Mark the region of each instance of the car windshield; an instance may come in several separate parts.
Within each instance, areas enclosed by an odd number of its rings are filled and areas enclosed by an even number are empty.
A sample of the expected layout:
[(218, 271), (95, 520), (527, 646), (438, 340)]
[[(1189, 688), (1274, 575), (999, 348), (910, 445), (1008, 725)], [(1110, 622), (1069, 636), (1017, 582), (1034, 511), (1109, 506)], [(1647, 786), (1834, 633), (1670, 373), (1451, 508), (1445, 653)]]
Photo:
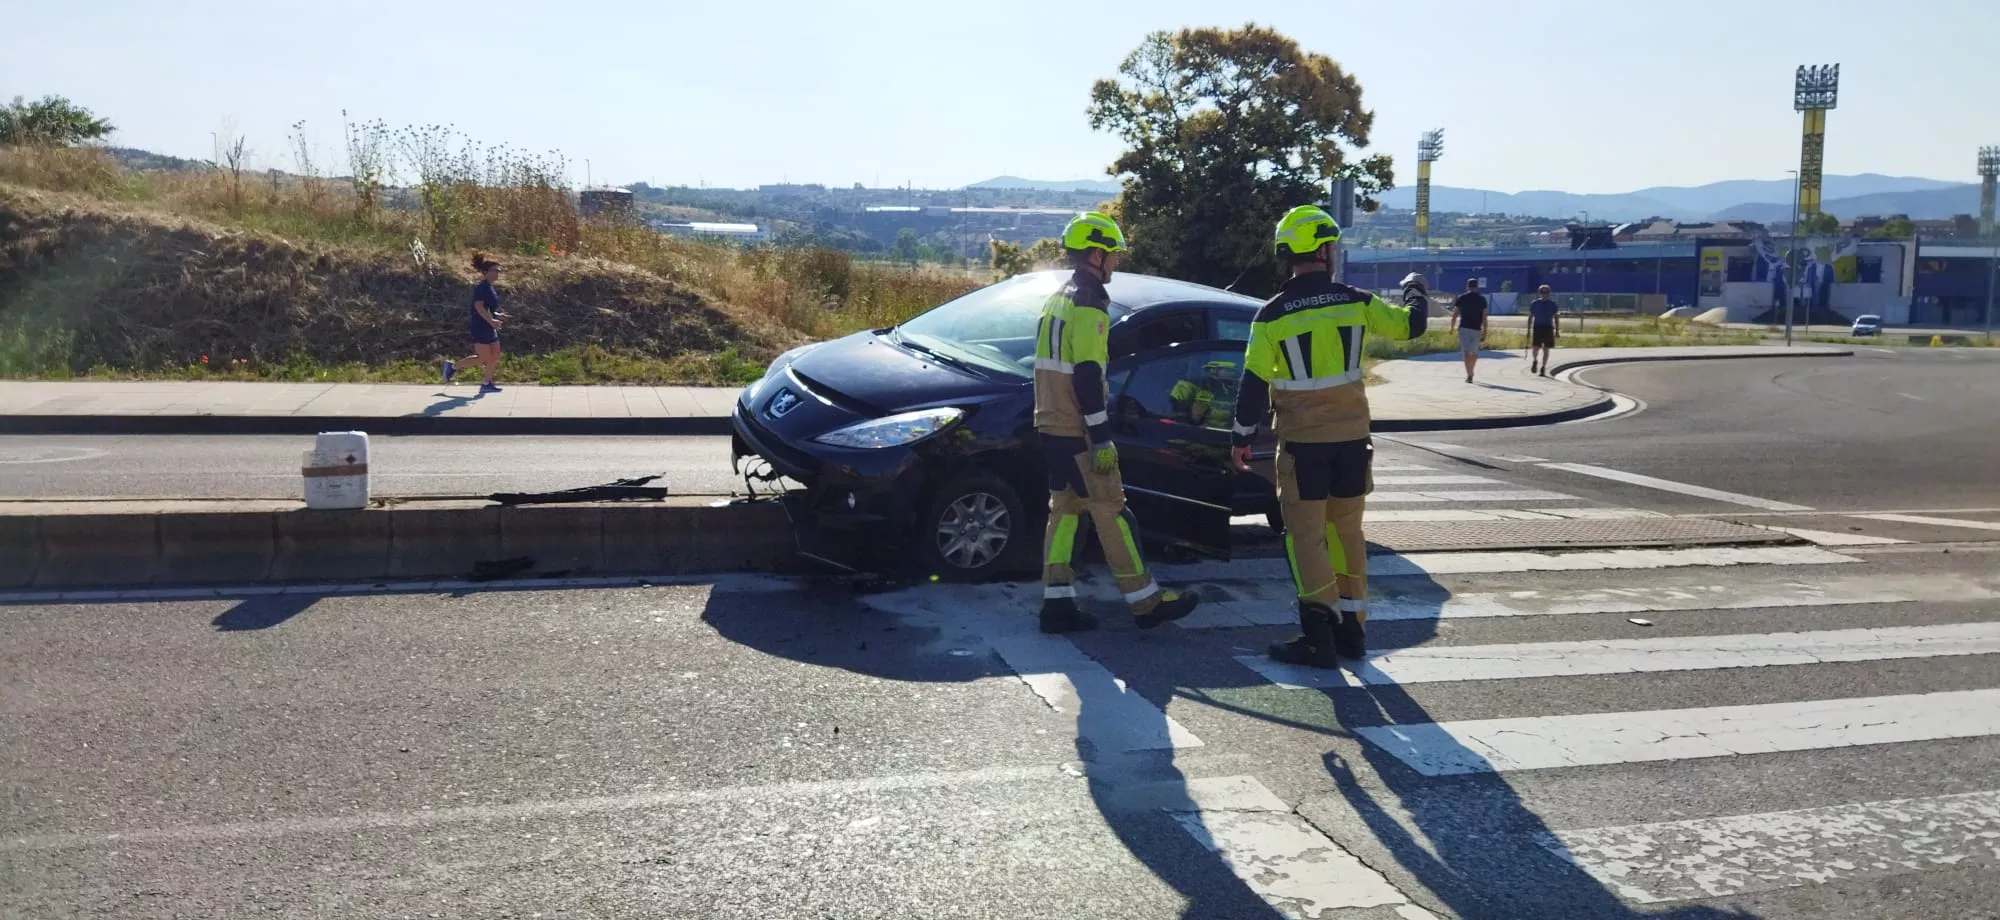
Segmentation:
[(1857, 318), (1856, 322), (1866, 324), (1880, 324), (1880, 317), (1876, 315), (1863, 315)]
[(906, 342), (980, 367), (1023, 378), (1032, 377), (1037, 326), (1045, 301), (1065, 283), (1061, 272), (1046, 272), (1018, 276), (980, 289), (938, 306), (896, 327), (896, 334)]

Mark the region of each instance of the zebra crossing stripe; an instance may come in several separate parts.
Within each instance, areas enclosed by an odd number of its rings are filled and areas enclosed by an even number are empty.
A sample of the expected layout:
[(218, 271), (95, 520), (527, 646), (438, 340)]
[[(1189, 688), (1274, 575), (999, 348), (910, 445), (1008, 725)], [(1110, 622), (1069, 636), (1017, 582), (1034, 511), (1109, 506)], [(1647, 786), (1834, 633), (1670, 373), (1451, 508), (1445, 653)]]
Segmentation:
[(1375, 485), (1471, 485), (1504, 484), (1499, 480), (1484, 476), (1456, 474), (1393, 474), (1374, 476)]
[(1051, 709), (1075, 716), (1077, 737), (1090, 741), (1098, 750), (1116, 751), (1162, 750), (1201, 747), (1201, 740), (1138, 693), (1128, 692), (1124, 683), (1065, 638), (1037, 635), (995, 639), (990, 644), (1006, 663)]
[(1361, 727), (1354, 731), (1423, 775), (1436, 776), (1494, 773), (1581, 766), (1694, 759), (2000, 735), (2000, 689), (1983, 690), (1701, 708), (1476, 720)]
[(1909, 627), (1869, 628), (1810, 632), (1684, 636), (1463, 646), (1425, 646), (1374, 654), (1350, 669), (1330, 670), (1289, 665), (1254, 656), (1239, 656), (1235, 659), (1281, 687), (1291, 689), (1704, 670), (1990, 654), (2000, 654), (2000, 621)]
[(1630, 901), (1651, 903), (1742, 895), (1841, 880), (1869, 879), (1936, 869), (2000, 866), (2000, 790), (1615, 827), (1539, 833), (1540, 842)]
[(1983, 530), (2000, 531), (2000, 523), (1968, 520), (1922, 515), (1887, 513), (1852, 515), (1870, 520)]
[(1408, 918), (1435, 918), (1415, 905), (1387, 879), (1308, 823), (1252, 776), (1189, 780), (1182, 789), (1168, 791), (1182, 803), (1164, 803), (1162, 808), (1202, 846), (1218, 856), (1249, 889), (1289, 916), (1319, 917), (1326, 911), (1403, 905), (1397, 915)]
[[(1856, 558), (1813, 546), (1750, 546), (1644, 550), (1605, 550), (1557, 553), (1523, 551), (1390, 553), (1368, 557), (1370, 578), (1504, 573), (1604, 571), (1752, 565), (1822, 565), (1854, 562)], [(1199, 581), (1281, 581), (1291, 579), (1287, 561), (1282, 558), (1264, 558), (1225, 562), (1202, 562), (1157, 566), (1163, 580), (1174, 582)]]

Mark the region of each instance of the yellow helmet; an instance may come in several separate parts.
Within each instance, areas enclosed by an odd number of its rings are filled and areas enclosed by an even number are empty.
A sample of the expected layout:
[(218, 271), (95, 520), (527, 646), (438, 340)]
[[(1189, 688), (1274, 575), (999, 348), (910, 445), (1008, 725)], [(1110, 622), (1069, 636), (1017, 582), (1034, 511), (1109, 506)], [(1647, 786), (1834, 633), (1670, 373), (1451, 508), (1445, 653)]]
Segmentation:
[(1114, 253), (1124, 253), (1127, 249), (1125, 237), (1116, 222), (1100, 212), (1085, 212), (1072, 219), (1064, 229), (1062, 240), (1064, 248), (1073, 251), (1081, 251), (1095, 248)]
[(1323, 208), (1308, 205), (1293, 208), (1285, 214), (1276, 227), (1275, 235), (1277, 249), (1299, 255), (1311, 255), (1326, 243), (1339, 241), (1341, 232), (1338, 224)]

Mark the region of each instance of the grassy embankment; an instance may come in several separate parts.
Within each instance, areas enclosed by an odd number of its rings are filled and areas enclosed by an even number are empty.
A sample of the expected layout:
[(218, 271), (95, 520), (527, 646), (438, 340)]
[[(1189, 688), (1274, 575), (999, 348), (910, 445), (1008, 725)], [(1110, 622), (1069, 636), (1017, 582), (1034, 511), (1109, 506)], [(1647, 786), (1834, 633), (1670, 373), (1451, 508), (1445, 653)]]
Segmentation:
[[(133, 172), (97, 151), (0, 148), (0, 376), (18, 378), (125, 378), (431, 382), (438, 358), (464, 354), (471, 249), (485, 249), (507, 263), (501, 288), (509, 314), (502, 380), (549, 383), (735, 383), (754, 378), (774, 353), (805, 341), (891, 324), (988, 281), (986, 274), (855, 262), (844, 253), (821, 249), (746, 249), (580, 220), (542, 163), (519, 159), (473, 164), (417, 187), (421, 207), (391, 208), (387, 190), (343, 180), (228, 172)], [(410, 244), (419, 239), (448, 241), (418, 256)]]

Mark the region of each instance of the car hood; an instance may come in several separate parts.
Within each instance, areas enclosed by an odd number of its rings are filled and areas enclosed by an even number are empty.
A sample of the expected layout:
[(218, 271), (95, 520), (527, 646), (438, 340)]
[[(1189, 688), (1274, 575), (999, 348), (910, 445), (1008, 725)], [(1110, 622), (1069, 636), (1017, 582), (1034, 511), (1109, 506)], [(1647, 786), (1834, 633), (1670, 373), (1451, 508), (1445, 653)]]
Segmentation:
[(792, 361), (788, 369), (806, 385), (832, 401), (852, 403), (849, 408), (883, 414), (909, 409), (981, 400), (1031, 384), (1029, 379), (993, 376), (965, 370), (895, 344), (889, 335), (862, 332), (815, 347)]

